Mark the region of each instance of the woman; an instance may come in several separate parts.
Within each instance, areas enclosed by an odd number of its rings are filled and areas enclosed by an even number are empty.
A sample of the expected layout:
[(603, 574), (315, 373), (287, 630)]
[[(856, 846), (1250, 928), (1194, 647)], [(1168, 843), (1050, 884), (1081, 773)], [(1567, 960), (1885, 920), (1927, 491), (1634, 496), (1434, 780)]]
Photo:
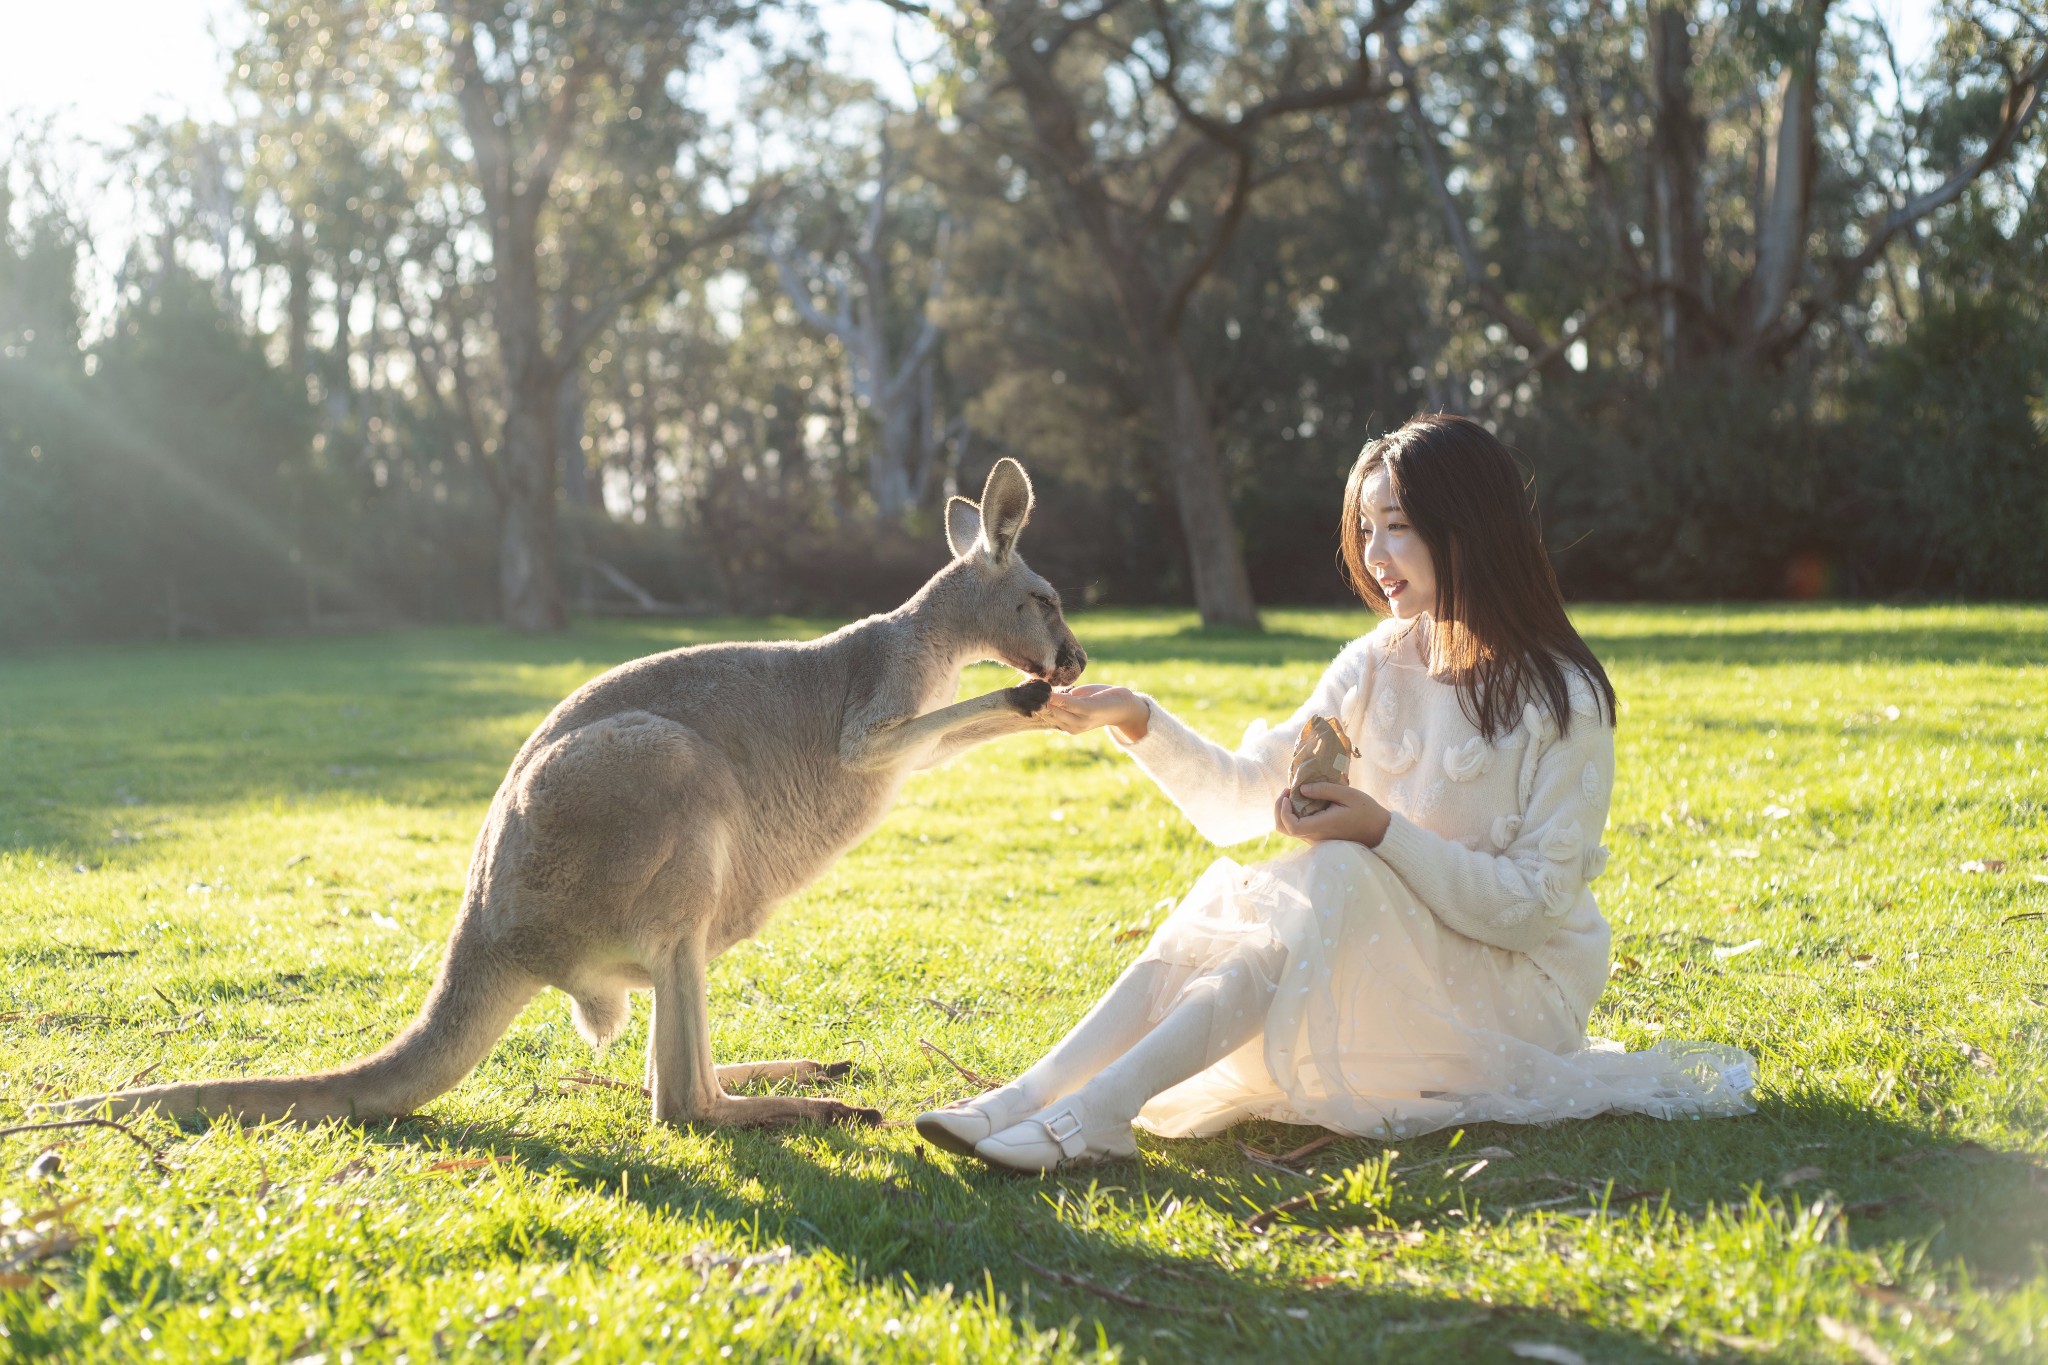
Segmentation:
[[(1484, 427), (1464, 418), (1428, 414), (1368, 446), (1351, 472), (1342, 508), (1341, 559), (1354, 589), (1385, 622), (1341, 651), (1308, 700), (1284, 726), (1252, 730), (1234, 754), (1198, 736), (1146, 695), (1095, 685), (1053, 697), (1047, 720), (1070, 735), (1104, 726), (1209, 839), (1227, 845), (1277, 829), (1307, 846), (1254, 868), (1219, 859), (1196, 883), (1135, 962), (1065, 1040), (1010, 1085), (917, 1119), (927, 1141), (1026, 1172), (1134, 1153), (1133, 1122), (1161, 1135), (1209, 1134), (1251, 1115), (1371, 1136), (1402, 1136), (1475, 1121), (1539, 1123), (1609, 1111), (1692, 1117), (1748, 1112), (1754, 1061), (1734, 1048), (1670, 1043), (1641, 1054), (1588, 1043), (1584, 1025), (1609, 972), (1610, 933), (1586, 884), (1600, 873), (1613, 770), (1614, 693), (1601, 666), (1570, 623), (1512, 455)], [(1301, 729), (1315, 716), (1335, 717), (1359, 746), (1346, 785), (1308, 784), (1299, 795), (1331, 804), (1298, 817), (1287, 793), (1288, 765)]]

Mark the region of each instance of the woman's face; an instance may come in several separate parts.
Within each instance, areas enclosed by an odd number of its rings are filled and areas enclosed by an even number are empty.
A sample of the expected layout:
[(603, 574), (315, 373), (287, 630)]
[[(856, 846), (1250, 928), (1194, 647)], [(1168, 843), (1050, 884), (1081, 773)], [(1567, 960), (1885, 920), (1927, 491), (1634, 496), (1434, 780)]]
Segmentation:
[(1383, 466), (1372, 470), (1362, 489), (1361, 528), (1367, 538), (1364, 555), (1366, 566), (1386, 595), (1394, 618), (1406, 620), (1434, 611), (1437, 588), (1431, 553), (1394, 498), (1390, 476)]

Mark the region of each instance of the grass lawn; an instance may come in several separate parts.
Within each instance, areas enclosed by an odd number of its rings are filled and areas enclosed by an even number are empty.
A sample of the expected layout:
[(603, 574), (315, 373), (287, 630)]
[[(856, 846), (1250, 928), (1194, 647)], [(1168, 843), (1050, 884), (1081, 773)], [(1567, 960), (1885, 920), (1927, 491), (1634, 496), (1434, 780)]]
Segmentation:
[[(375, 1129), (181, 1129), (161, 1121), (0, 1137), (0, 1359), (135, 1360), (1314, 1360), (2048, 1360), (2048, 609), (1958, 609), (1585, 609), (1578, 617), (1623, 697), (1610, 867), (1595, 889), (1616, 931), (1616, 968), (1594, 1031), (1637, 1047), (1665, 1037), (1727, 1040), (1761, 1056), (1758, 1113), (1716, 1123), (1607, 1118), (1541, 1130), (1486, 1125), (1397, 1145), (1346, 1139), (1285, 1163), (1316, 1131), (1255, 1123), (1208, 1141), (1141, 1140), (1140, 1159), (1065, 1178), (1012, 1179), (922, 1148), (907, 1120), (973, 1088), (953, 1066), (1014, 1075), (1079, 1015), (1215, 853), (1101, 736), (1013, 738), (914, 781), (882, 829), (713, 969), (713, 1023), (720, 1060), (799, 1055), (857, 1062), (829, 1092), (889, 1114), (884, 1130), (657, 1131), (637, 1090), (647, 1009), (603, 1060), (573, 1034), (564, 997), (544, 993), (468, 1080), (415, 1117)], [(0, 662), (0, 1128), (37, 1100), (150, 1079), (314, 1069), (383, 1043), (425, 992), (483, 810), (516, 745), (558, 697), (615, 661), (699, 639), (816, 633), (816, 621), (595, 624), (540, 642), (480, 628), (330, 640), (67, 651)], [(1143, 686), (1218, 739), (1291, 710), (1341, 643), (1368, 624), (1360, 613), (1272, 611), (1265, 637), (1203, 634), (1182, 614), (1094, 613), (1075, 620), (1098, 679)], [(1324, 1197), (1254, 1224), (1254, 1214), (1320, 1190)]]

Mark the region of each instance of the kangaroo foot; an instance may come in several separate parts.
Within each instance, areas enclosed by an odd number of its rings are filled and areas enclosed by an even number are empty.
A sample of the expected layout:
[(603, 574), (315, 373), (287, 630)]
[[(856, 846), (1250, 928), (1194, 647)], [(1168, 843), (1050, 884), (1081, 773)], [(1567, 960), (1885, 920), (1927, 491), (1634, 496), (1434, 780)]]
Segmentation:
[(836, 1100), (820, 1098), (777, 1096), (727, 1096), (698, 1121), (717, 1127), (783, 1127), (806, 1121), (851, 1127), (877, 1126), (884, 1120), (880, 1110), (850, 1105)]
[(1006, 696), (1009, 703), (1020, 715), (1029, 716), (1036, 714), (1048, 701), (1052, 693), (1051, 684), (1041, 679), (1032, 679), (1006, 689)]
[(716, 1073), (720, 1086), (728, 1089), (760, 1081), (785, 1081), (804, 1084), (843, 1078), (851, 1072), (853, 1064), (850, 1060), (825, 1063), (807, 1059), (785, 1059), (717, 1066)]

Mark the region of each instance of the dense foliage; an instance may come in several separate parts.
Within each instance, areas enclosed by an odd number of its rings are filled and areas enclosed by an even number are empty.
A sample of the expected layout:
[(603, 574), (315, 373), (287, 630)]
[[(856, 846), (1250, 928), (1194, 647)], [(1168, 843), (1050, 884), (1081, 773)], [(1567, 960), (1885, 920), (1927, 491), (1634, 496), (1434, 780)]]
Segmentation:
[(1041, 481), (1033, 560), (1082, 601), (1196, 601), (1208, 621), (1251, 620), (1246, 603), (1333, 600), (1336, 492), (1364, 440), (1424, 407), (1478, 414), (1525, 452), (1568, 592), (1601, 597), (2048, 595), (2048, 214), (2040, 118), (2048, 9), (1954, 0), (1925, 62), (1902, 65), (1882, 27), (1827, 4), (1416, 1), (1274, 9), (1227, 0), (1056, 7), (1006, 0), (896, 5), (909, 81), (881, 81), (797, 16), (717, 3), (473, 6), (460, 0), (250, 0), (250, 35), (229, 61), (245, 115), (231, 125), (138, 127), (110, 193), (132, 193), (132, 240), (92, 241), (60, 138), (20, 135), (0, 171), (0, 645), (493, 617), (548, 630), (562, 610), (882, 608), (938, 562), (942, 500), (1012, 453)]

